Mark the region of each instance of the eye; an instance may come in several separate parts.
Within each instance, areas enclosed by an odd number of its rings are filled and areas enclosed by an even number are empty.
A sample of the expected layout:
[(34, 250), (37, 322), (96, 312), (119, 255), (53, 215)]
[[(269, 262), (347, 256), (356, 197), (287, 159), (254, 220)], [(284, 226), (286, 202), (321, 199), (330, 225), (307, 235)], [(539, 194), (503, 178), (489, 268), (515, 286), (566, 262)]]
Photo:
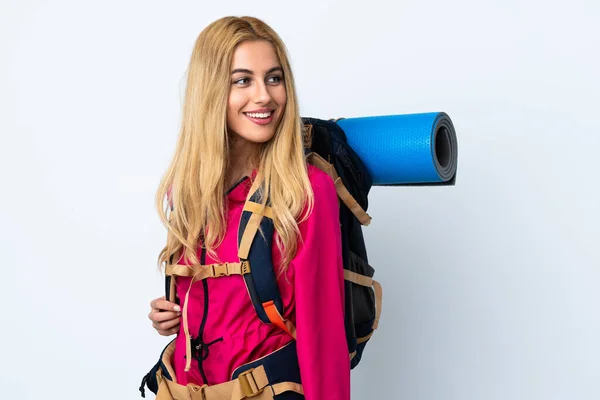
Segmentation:
[(245, 77), (240, 79), (239, 79), (233, 82), (236, 84), (241, 83), (241, 84), (245, 84), (245, 83), (241, 81), (248, 81), (249, 79)]
[(282, 80), (282, 78), (283, 77), (275, 75), (277, 76), (273, 76), (269, 78), (269, 80), (273, 80), (274, 79), (273, 83), (280, 83)]

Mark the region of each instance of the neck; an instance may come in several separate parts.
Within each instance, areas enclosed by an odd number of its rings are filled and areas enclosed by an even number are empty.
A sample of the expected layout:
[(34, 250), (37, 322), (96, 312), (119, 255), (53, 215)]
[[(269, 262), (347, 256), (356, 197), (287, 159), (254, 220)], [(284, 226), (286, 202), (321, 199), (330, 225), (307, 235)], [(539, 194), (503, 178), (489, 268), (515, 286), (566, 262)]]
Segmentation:
[(225, 176), (226, 189), (231, 187), (243, 177), (251, 175), (252, 167), (251, 162), (253, 156), (259, 148), (259, 144), (248, 141), (234, 134), (230, 142), (229, 164), (228, 164)]
[(227, 170), (225, 176), (225, 188), (226, 190), (230, 188), (242, 178), (242, 177), (250, 175), (252, 170), (248, 162), (244, 162), (231, 160), (230, 164), (228, 165)]

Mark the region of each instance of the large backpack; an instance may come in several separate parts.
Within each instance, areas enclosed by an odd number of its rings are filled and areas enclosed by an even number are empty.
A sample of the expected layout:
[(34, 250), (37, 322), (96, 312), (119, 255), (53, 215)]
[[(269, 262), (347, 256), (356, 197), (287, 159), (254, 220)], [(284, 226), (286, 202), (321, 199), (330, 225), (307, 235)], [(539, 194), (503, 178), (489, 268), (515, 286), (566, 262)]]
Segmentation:
[[(366, 212), (368, 205), (367, 197), (372, 185), (372, 181), (363, 163), (347, 142), (346, 135), (334, 120), (322, 120), (314, 118), (302, 118), (305, 154), (310, 163), (327, 173), (334, 181), (340, 202), (340, 219), (345, 286), (345, 330), (352, 369), (360, 362), (365, 345), (377, 327), (381, 312), (382, 300), (382, 289), (380, 284), (373, 280), (374, 270), (369, 264), (361, 225), (369, 225), (371, 218)], [(261, 195), (257, 189), (250, 197), (244, 207), (238, 232), (239, 262), (236, 274), (242, 275), (258, 317), (265, 323), (273, 323), (295, 337), (295, 327), (281, 317), (284, 311), (270, 255), (274, 230), (272, 219), (260, 212)], [(168, 266), (166, 272), (166, 298), (173, 302), (178, 302), (174, 288), (176, 272)], [(214, 264), (209, 275), (215, 277), (231, 274), (226, 270), (234, 264)]]
[(310, 163), (329, 174), (335, 182), (337, 194), (340, 200), (340, 218), (345, 286), (345, 321), (346, 335), (352, 369), (360, 362), (364, 348), (378, 324), (382, 306), (382, 289), (380, 284), (373, 280), (374, 270), (369, 264), (361, 225), (369, 225), (371, 218), (366, 212), (368, 205), (368, 194), (372, 185), (372, 181), (361, 159), (349, 145), (344, 132), (334, 120), (327, 121), (314, 118), (303, 118), (304, 127), (305, 147)]

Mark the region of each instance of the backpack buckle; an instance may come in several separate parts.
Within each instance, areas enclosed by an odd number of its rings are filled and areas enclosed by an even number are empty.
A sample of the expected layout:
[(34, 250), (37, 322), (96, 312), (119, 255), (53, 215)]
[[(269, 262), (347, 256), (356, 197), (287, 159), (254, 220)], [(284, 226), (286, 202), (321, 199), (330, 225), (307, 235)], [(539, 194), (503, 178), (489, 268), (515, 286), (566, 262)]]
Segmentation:
[(195, 393), (201, 392), (200, 393), (201, 399), (205, 400), (206, 399), (205, 392), (205, 388), (209, 386), (206, 384), (202, 384), (204, 385), (200, 386), (193, 384), (188, 384), (187, 386)]
[(227, 263), (222, 263), (224, 264), (213, 264), (212, 267), (213, 276), (216, 277), (228, 276), (230, 275), (228, 269)]
[(241, 262), (241, 274), (244, 275), (249, 274), (250, 272), (250, 264), (248, 260), (245, 260)]
[(245, 398), (246, 397), (250, 397), (255, 396), (261, 393), (264, 389), (259, 388), (254, 377), (252, 373), (255, 369), (251, 369), (240, 373), (237, 379), (240, 383), (241, 390)]

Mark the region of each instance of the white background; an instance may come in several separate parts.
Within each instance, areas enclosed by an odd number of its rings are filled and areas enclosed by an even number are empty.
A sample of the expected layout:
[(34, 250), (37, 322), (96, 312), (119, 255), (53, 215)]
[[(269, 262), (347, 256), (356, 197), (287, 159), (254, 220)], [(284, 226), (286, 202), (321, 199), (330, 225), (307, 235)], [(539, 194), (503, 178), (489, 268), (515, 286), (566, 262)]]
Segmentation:
[(137, 399), (139, 383), (168, 339), (157, 335), (147, 318), (150, 300), (162, 294), (162, 279), (156, 269), (156, 257), (167, 235), (154, 210), (154, 193), (173, 151), (178, 130), (185, 69), (196, 37), (209, 22), (226, 15), (254, 15), (266, 21), (280, 34), (289, 49), (304, 116), (327, 118), (446, 111), (453, 120), (459, 139), (459, 167), (456, 187), (373, 187), (369, 210), (374, 222), (365, 230), (370, 259), (385, 290), (382, 321), (358, 368), (353, 371), (353, 399), (500, 399), (600, 399), (600, 262), (597, 249), (600, 236), (597, 154), (600, 145), (599, 92), (600, 4), (596, 1), (389, 1), (349, 2), (305, 1), (301, 3), (253, 1), (14, 1), (0, 1), (0, 243), (2, 286), (0, 385), (3, 399)]

